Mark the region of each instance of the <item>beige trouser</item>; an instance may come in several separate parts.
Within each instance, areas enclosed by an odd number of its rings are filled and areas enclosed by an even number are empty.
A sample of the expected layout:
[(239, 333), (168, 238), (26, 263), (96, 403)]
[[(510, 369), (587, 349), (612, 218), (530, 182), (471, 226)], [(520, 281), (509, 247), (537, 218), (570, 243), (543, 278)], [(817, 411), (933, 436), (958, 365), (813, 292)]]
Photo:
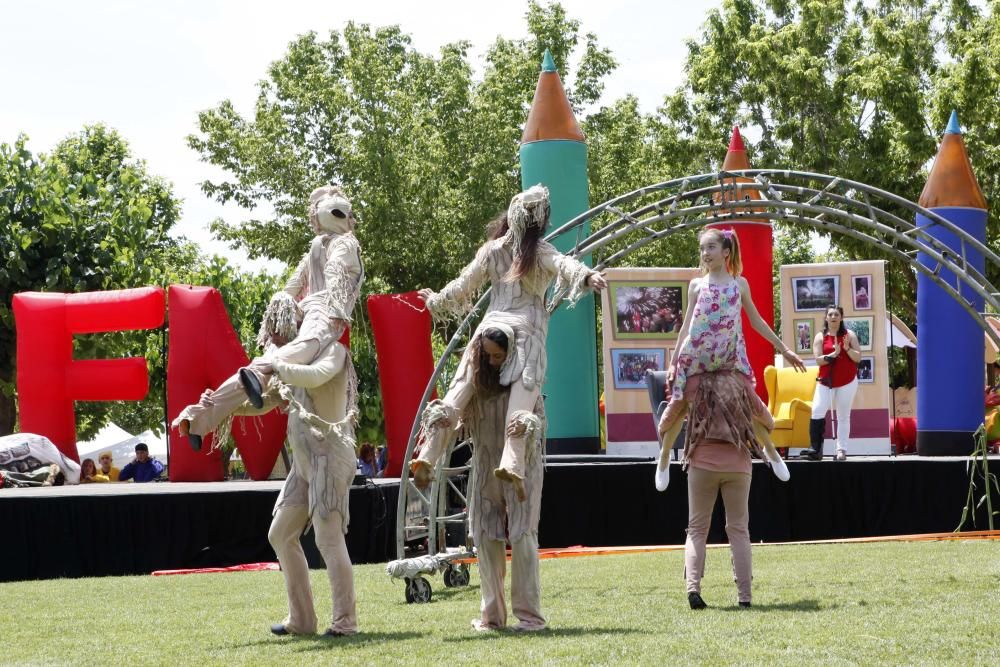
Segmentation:
[[(451, 414), (451, 428), (434, 428), (427, 439), (418, 456), (417, 460), (434, 467), (454, 436), (458, 418), (471, 399), (476, 388), (474, 378), (470, 378), (471, 370), (465, 377), (457, 378), (442, 401)], [(529, 391), (520, 380), (510, 386), (510, 392), (504, 425), (510, 425), (519, 414), (533, 415), (539, 392), (538, 386)], [(506, 436), (499, 467), (522, 479), (525, 475), (526, 435)]]
[[(277, 556), (283, 572), (289, 604), (289, 613), (284, 623), (287, 630), (294, 634), (309, 634), (317, 631), (317, 618), (314, 608), (307, 561), (299, 539), (309, 522), (308, 510), (304, 505), (280, 508), (275, 514), (268, 533), (268, 538)], [(353, 634), (357, 632), (356, 602), (351, 564), (342, 527), (342, 518), (339, 512), (332, 512), (325, 520), (315, 514), (312, 519), (316, 545), (326, 565), (333, 601), (333, 616), (330, 629), (338, 633)]]
[(751, 479), (750, 474), (734, 472), (714, 472), (690, 466), (688, 470), (689, 521), (685, 546), (685, 573), (688, 592), (700, 592), (705, 563), (706, 541), (717, 496), (721, 490), (726, 516), (726, 532), (728, 536), (732, 555), (732, 565), (738, 592), (738, 601), (751, 602), (752, 560), (748, 523), (749, 517), (748, 502)]
[[(176, 428), (181, 420), (186, 419), (190, 421), (189, 432), (196, 435), (205, 436), (212, 432), (248, 399), (237, 373), (229, 377), (214, 391), (204, 393), (198, 403), (185, 407), (171, 425)], [(268, 381), (272, 372), (272, 362), (277, 359), (292, 364), (307, 364), (313, 361), (319, 350), (317, 341), (313, 340), (294, 341), (280, 348), (274, 349), (267, 355), (253, 359), (247, 367), (257, 374), (266, 394)]]
[[(537, 533), (528, 531), (512, 544), (511, 567), (511, 597), (513, 614), (520, 620), (516, 627), (531, 630), (545, 628), (546, 621), (541, 612), (541, 587), (540, 583)], [(506, 556), (505, 541), (493, 540), (480, 533), (475, 540), (477, 547), (481, 594), (481, 611), (480, 628), (501, 629), (506, 626), (507, 613), (504, 592), (504, 583), (506, 568)]]

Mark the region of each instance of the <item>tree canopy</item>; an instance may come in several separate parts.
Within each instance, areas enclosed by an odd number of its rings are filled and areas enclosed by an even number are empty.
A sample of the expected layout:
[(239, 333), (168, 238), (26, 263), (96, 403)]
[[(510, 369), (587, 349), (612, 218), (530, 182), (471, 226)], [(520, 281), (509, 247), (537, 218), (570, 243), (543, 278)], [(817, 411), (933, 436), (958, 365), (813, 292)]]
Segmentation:
[[(481, 70), (470, 58), (470, 43), (457, 41), (432, 54), (419, 52), (401, 27), (349, 23), (341, 30), (300, 35), (263, 75), (252, 112), (242, 116), (228, 99), (198, 114), (198, 131), (187, 141), (203, 160), (223, 169), (223, 177), (202, 184), (206, 196), (254, 211), (257, 217), (213, 222), (213, 233), (257, 258), (276, 258), (294, 265), (310, 241), (305, 221), (305, 197), (317, 184), (340, 182), (355, 201), (368, 278), (366, 293), (438, 287), (458, 272), (482, 241), (486, 222), (503, 209), (520, 184), (517, 148), (545, 49), (550, 49), (588, 143), (591, 202), (595, 204), (644, 185), (719, 169), (733, 125), (741, 125), (751, 164), (839, 175), (917, 200), (951, 108), (959, 112), (974, 169), (990, 206), (988, 243), (1000, 251), (1000, 121), (994, 111), (1000, 101), (1000, 2), (905, 0), (723, 0), (688, 41), (683, 83), (650, 112), (634, 96), (603, 100), (604, 85), (617, 66), (613, 55), (558, 4), (528, 4), (525, 38), (500, 37), (486, 50)], [(1, 229), (0, 380), (10, 396), (13, 352), (9, 294), (23, 289), (84, 290), (189, 281), (220, 285), (246, 342), (254, 329), (261, 305), (279, 281), (241, 273), (167, 237), (180, 205), (110, 129), (89, 127), (46, 156), (33, 155), (22, 140), (1, 147), (0, 213), (11, 222)], [(355, 342), (363, 393), (363, 437), (374, 438), (381, 423), (374, 358), (362, 311), (358, 314)], [(692, 266), (698, 259), (692, 234), (645, 247), (625, 260), (629, 265)], [(895, 309), (909, 321), (913, 319), (915, 281), (908, 267), (892, 264)], [(777, 223), (776, 258), (810, 260), (802, 228)], [(882, 259), (882, 251), (834, 234), (830, 254), (843, 259)], [(115, 336), (81, 343), (82, 352), (106, 355)], [(156, 333), (135, 344), (155, 355)]]
[[(184, 283), (212, 285), (220, 289), (244, 344), (252, 346), (260, 316), (277, 281), (265, 275), (253, 276), (236, 271), (222, 259), (205, 257), (191, 244), (167, 235), (179, 218), (180, 204), (166, 181), (149, 173), (144, 162), (133, 157), (126, 141), (114, 130), (100, 125), (87, 127), (60, 142), (49, 155), (31, 153), (23, 135), (11, 145), (0, 143), (0, 253), (3, 257), (0, 275), (0, 434), (11, 433), (16, 419), (15, 334), (11, 300), (15, 293), (25, 291), (81, 292)], [(163, 331), (138, 331), (75, 336), (74, 357), (83, 359), (146, 356), (150, 373), (150, 392), (143, 402), (79, 402), (77, 410), (78, 436), (84, 439), (92, 435), (111, 419), (132, 432), (163, 428), (165, 367)]]

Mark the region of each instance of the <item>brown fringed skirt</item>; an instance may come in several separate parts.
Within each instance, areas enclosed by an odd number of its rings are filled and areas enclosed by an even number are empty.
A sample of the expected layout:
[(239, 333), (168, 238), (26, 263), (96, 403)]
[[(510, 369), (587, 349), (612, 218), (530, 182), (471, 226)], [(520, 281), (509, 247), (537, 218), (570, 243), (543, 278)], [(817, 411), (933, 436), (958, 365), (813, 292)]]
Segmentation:
[(756, 394), (750, 378), (740, 372), (731, 370), (721, 370), (713, 372), (699, 373), (688, 377), (683, 400), (670, 402), (661, 419), (659, 431), (661, 435), (679, 419), (688, 416), (684, 455), (686, 461), (697, 445), (704, 441), (727, 442), (739, 447), (746, 447), (760, 457), (762, 446), (754, 432), (754, 422), (764, 426), (769, 433), (774, 427), (773, 419), (766, 406)]

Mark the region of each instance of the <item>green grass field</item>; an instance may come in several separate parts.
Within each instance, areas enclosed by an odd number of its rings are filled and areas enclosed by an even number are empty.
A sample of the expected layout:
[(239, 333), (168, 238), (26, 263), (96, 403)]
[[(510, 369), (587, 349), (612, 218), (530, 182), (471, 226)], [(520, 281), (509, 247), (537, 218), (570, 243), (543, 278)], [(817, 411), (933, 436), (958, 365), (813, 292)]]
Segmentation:
[[(473, 566), (470, 587), (445, 589), (440, 577), (430, 577), (435, 596), (430, 604), (405, 604), (402, 582), (390, 580), (379, 564), (355, 567), (362, 633), (350, 638), (274, 637), (266, 629), (285, 615), (284, 589), (280, 572), (61, 580), (0, 584), (0, 662), (7, 664), (461, 664), (535, 665), (540, 664), (1000, 664), (1000, 542), (981, 541), (754, 547), (754, 609), (737, 608), (727, 549), (710, 549), (702, 593), (711, 608), (696, 612), (688, 610), (682, 578), (682, 552), (542, 560), (543, 602), (551, 629), (535, 634), (475, 633), (468, 624), (479, 612), (478, 572)], [(312, 572), (321, 620), (329, 618), (331, 606), (324, 572)]]

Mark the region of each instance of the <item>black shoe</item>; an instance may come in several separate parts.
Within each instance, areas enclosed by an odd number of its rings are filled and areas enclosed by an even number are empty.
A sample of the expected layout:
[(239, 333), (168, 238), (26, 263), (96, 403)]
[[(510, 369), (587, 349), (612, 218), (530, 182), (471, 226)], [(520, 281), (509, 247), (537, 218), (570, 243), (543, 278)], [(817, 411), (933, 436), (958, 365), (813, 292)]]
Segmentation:
[(347, 636), (347, 633), (336, 631), (329, 627), (321, 636), (331, 638)]
[(290, 634), (284, 624), (271, 624), (270, 631), (275, 635), (282, 636)]
[(799, 457), (801, 459), (807, 460), (816, 461), (822, 460), (822, 454), (818, 451), (811, 449), (805, 449), (800, 452)]
[(688, 594), (688, 601), (691, 609), (702, 609), (707, 608), (707, 605), (698, 592), (692, 592)]
[(262, 392), (263, 391), (259, 380), (254, 372), (246, 368), (241, 368), (238, 373), (240, 381), (251, 405), (257, 409), (261, 409), (263, 405)]
[(741, 607), (747, 608), (751, 608), (752, 606), (751, 601), (739, 601), (738, 604)]
[(195, 451), (200, 451), (202, 447), (203, 441), (202, 436), (190, 433), (187, 435), (190, 446)]

